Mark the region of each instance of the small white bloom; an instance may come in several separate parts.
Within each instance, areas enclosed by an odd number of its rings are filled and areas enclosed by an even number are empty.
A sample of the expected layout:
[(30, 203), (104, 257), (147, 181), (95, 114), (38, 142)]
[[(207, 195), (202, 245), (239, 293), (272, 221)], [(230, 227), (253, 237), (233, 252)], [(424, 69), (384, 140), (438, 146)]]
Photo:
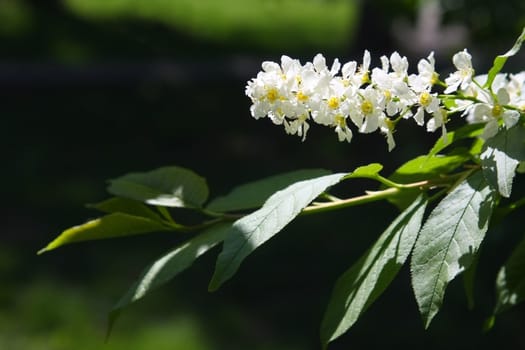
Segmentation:
[(391, 75), (396, 79), (401, 80), (405, 80), (407, 77), (408, 66), (409, 66), (407, 58), (405, 56), (401, 57), (398, 52), (393, 52), (390, 58), (390, 63), (393, 71)]
[(426, 59), (421, 59), (418, 64), (418, 75), (412, 74), (408, 77), (409, 86), (415, 91), (418, 92), (426, 91), (430, 91), (431, 87), (436, 83), (438, 79), (438, 75), (435, 71), (435, 61), (433, 52), (432, 51)]
[(515, 110), (510, 110), (504, 107), (510, 100), (508, 92), (504, 88), (500, 88), (497, 93), (497, 98), (495, 99), (490, 95), (488, 95), (489, 102), (485, 103), (479, 103), (474, 105), (468, 119), (471, 122), (483, 122), (487, 123), (484, 129), (484, 131), (481, 137), (487, 139), (493, 136), (497, 133), (500, 119), (508, 130), (517, 123), (520, 117), (520, 113)]
[(441, 127), (442, 131), (442, 137), (444, 142), (447, 142), (447, 135), (446, 124), (448, 120), (447, 113), (448, 112), (444, 109), (441, 108), (432, 113), (432, 117), (427, 123), (427, 131), (429, 132), (433, 132), (439, 128)]
[(334, 120), (336, 125), (335, 130), (338, 136), (339, 141), (341, 142), (345, 141), (350, 142), (352, 138), (352, 133), (350, 129), (348, 127), (346, 121), (346, 117), (340, 114), (335, 116)]
[(388, 147), (388, 151), (391, 151), (395, 146), (395, 141), (393, 136), (394, 126), (393, 122), (384, 115), (379, 117), (379, 126), (380, 130), (385, 136), (387, 143)]
[(457, 71), (451, 74), (445, 81), (447, 87), (444, 92), (446, 94), (452, 93), (459, 89), (465, 90), (469, 86), (472, 81), (472, 77), (474, 72), (471, 61), (471, 56), (466, 49), (462, 51), (457, 53), (453, 57), (453, 61), (454, 65), (457, 69)]
[(351, 119), (358, 128), (361, 133), (369, 133), (375, 131), (379, 126), (379, 118), (385, 116), (384, 109), (385, 105), (384, 104), (385, 99), (381, 92), (375, 89), (371, 86), (368, 86), (364, 89), (360, 89), (351, 103), (350, 114)]
[(369, 73), (370, 75), (369, 66), (370, 68), (371, 58), (370, 51), (366, 50), (364, 52), (362, 65), (360, 66), (359, 67), (355, 75), (354, 76), (354, 80), (353, 85), (359, 87), (370, 82)]

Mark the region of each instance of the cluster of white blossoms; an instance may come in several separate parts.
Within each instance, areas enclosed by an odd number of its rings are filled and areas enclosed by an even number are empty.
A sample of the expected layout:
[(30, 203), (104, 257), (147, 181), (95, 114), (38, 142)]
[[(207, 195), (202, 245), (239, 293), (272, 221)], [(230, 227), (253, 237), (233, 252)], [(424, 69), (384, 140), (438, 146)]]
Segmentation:
[(448, 87), (444, 90), (444, 94), (457, 93), (456, 106), (451, 108), (449, 113), (461, 111), (469, 123), (486, 123), (481, 138), (487, 139), (495, 135), (501, 123), (508, 129), (515, 125), (519, 120), (521, 115), (525, 114), (525, 71), (515, 74), (497, 74), (489, 88), (485, 87), (488, 75), (472, 76), (474, 71), (472, 67), (470, 54), (464, 51), (453, 56), (453, 61), (458, 71), (452, 74), (445, 81)]
[[(389, 57), (381, 56), (381, 67), (370, 69), (371, 55), (365, 50), (362, 65), (352, 60), (342, 65), (336, 58), (330, 68), (321, 54), (316, 55), (312, 61), (303, 65), (296, 59), (282, 55), (281, 64), (267, 61), (262, 63), (262, 71), (246, 85), (246, 95), (252, 100), (251, 113), (255, 119), (269, 117), (274, 124), (283, 125), (287, 133), (296, 134), (304, 139), (312, 122), (333, 128), (337, 134), (339, 141), (351, 141), (353, 134), (350, 126), (354, 126), (360, 133), (380, 132), (385, 135), (390, 151), (395, 145), (393, 135), (397, 121), (409, 118), (432, 132), (440, 128), (446, 136), (445, 126), (451, 113), (462, 112), (470, 122), (487, 122), (484, 137), (490, 137), (497, 131), (500, 121), (508, 127), (513, 126), (520, 117), (519, 106), (525, 105), (525, 73), (508, 76), (499, 73), (491, 89), (482, 89), (483, 77), (474, 77), (470, 54), (465, 50), (454, 55), (453, 62), (457, 70), (442, 82), (435, 70), (435, 61), (432, 53), (426, 58), (419, 61), (417, 67), (418, 74), (408, 74), (408, 59), (395, 52)], [(455, 105), (446, 107), (443, 103), (444, 98), (457, 98)], [(436, 85), (445, 88), (441, 95), (431, 89)]]

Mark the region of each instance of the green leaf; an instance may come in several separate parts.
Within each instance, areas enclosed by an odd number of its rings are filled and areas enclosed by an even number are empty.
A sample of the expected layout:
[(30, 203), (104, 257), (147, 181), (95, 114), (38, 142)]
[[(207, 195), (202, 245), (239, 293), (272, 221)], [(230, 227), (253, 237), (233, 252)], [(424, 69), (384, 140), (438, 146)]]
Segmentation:
[(398, 216), (373, 245), (358, 261), (339, 278), (335, 286), (321, 326), (321, 340), (324, 346), (347, 331), (367, 309), (382, 293), (389, 285), (405, 262), (412, 249), (421, 225), (427, 201), (423, 196), (419, 196), (407, 209)]
[(493, 193), (483, 177), (482, 173), (478, 171), (461, 183), (436, 206), (425, 223), (416, 242), (411, 261), (412, 283), (416, 299), (426, 329), (437, 313), (442, 303), (447, 285), (456, 276), (470, 266), (486, 233), (494, 202)]
[(509, 57), (514, 56), (520, 49), (522, 44), (525, 39), (525, 29), (524, 27), (521, 34), (516, 41), (513, 47), (509, 51), (502, 55), (498, 55), (494, 60), (493, 65), (490, 69), (488, 74), (487, 81), (484, 86), (484, 88), (490, 88), (496, 76), (501, 70)]
[(487, 140), (483, 148), (481, 155), (481, 163), (484, 174), (491, 187), (495, 189), (504, 197), (510, 197), (512, 188), (513, 179), (519, 162), (525, 160), (525, 128), (519, 124), (509, 129), (502, 129), (493, 137)]
[(161, 222), (147, 218), (121, 213), (114, 213), (87, 222), (81, 225), (72, 227), (64, 231), (44, 248), (38, 252), (38, 254), (55, 249), (61, 246), (72, 243), (91, 240), (95, 240), (128, 236), (153, 232), (166, 231), (172, 231), (173, 228)]
[(477, 137), (482, 134), (485, 123), (478, 123), (474, 124), (468, 124), (461, 127), (453, 131), (451, 131), (446, 134), (446, 138), (440, 137), (436, 142), (430, 151), (428, 155), (430, 157), (435, 156), (439, 153), (444, 149), (452, 144), (457, 141), (468, 138), (472, 138)]
[(244, 259), (256, 249), (280, 231), (290, 222), (309, 204), (329, 187), (339, 182), (347, 174), (337, 173), (295, 183), (271, 196), (260, 209), (238, 220), (234, 223), (230, 234), (224, 243), (222, 251), (217, 260), (214, 274), (210, 282), (209, 291), (217, 290), (224, 282), (233, 276)]
[(356, 169), (346, 176), (346, 178), (368, 177), (372, 177), (376, 175), (383, 169), (383, 165), (382, 165), (378, 163), (372, 163), (367, 165), (356, 168)]
[(109, 214), (119, 212), (127, 214), (149, 218), (158, 221), (162, 221), (160, 215), (142, 203), (137, 201), (125, 198), (117, 197), (113, 197), (101, 202), (87, 205), (89, 208), (93, 208), (105, 213)]
[(463, 164), (471, 158), (468, 154), (459, 154), (455, 155), (445, 156), (438, 155), (430, 157), (426, 155), (417, 157), (407, 162), (397, 169), (389, 178), (389, 180), (400, 183), (408, 183), (430, 179), (440, 175), (449, 173)]
[(525, 237), (518, 245), (504, 265), (497, 274), (496, 285), (497, 301), (495, 309), (495, 313), (499, 313), (512, 307), (525, 300)]
[(108, 192), (117, 196), (132, 199), (154, 205), (173, 207), (185, 207), (196, 208), (201, 207), (208, 197), (208, 188), (205, 179), (196, 174), (192, 171), (184, 168), (172, 166), (160, 168), (152, 171), (141, 173), (131, 173), (110, 181), (108, 188)]
[[(470, 159), (470, 156), (466, 154), (457, 154), (459, 155), (441, 156), (443, 155), (427, 156), (428, 155), (419, 156), (407, 162), (397, 169), (388, 179), (397, 183), (412, 183), (436, 178), (442, 175), (449, 174)], [(396, 196), (390, 197), (388, 200), (402, 210), (410, 205), (420, 193), (419, 189), (415, 188), (413, 189), (404, 189)]]
[(155, 261), (144, 270), (141, 275), (126, 293), (122, 297), (113, 308), (109, 317), (108, 336), (122, 309), (131, 304), (144, 297), (155, 289), (161, 286), (192, 265), (194, 261), (226, 238), (229, 233), (231, 228), (231, 224), (220, 224), (209, 228), (195, 237), (172, 250)]
[(262, 179), (257, 181), (244, 184), (233, 189), (230, 193), (225, 196), (214, 199), (207, 206), (208, 210), (221, 212), (234, 211), (257, 208), (263, 205), (266, 200), (274, 193), (296, 182), (330, 174), (329, 171), (322, 169), (306, 169), (286, 173)]

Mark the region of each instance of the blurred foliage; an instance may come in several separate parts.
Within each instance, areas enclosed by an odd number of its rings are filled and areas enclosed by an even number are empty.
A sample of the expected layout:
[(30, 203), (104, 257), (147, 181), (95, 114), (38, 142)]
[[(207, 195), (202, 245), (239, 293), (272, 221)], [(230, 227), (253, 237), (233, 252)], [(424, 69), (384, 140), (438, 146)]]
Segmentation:
[(490, 46), (498, 48), (502, 45), (506, 48), (507, 42), (512, 42), (511, 38), (519, 34), (525, 25), (525, 1), (521, 0), (507, 0), (503, 1), (483, 0), (442, 0), (442, 4), (445, 10), (445, 20), (462, 23), (470, 30), (471, 40), (484, 48)]
[(32, 21), (32, 10), (25, 2), (18, 0), (0, 0), (0, 34), (9, 35), (17, 35), (26, 32), (31, 29)]
[(184, 32), (197, 39), (208, 39), (226, 44), (231, 43), (247, 45), (256, 48), (279, 49), (284, 50), (316, 46), (320, 51), (348, 45), (351, 41), (358, 17), (358, 0), (196, 0), (64, 0), (64, 4), (76, 14), (83, 17), (99, 21), (106, 20), (138, 19), (149, 21), (157, 21)]
[[(235, 184), (302, 167), (323, 167), (334, 170), (348, 169), (373, 159), (385, 159), (388, 172), (435, 141), (417, 127), (400, 130), (396, 135), (405, 145), (389, 155), (381, 135), (355, 139), (349, 148), (334, 141), (332, 132), (312, 132), (304, 143), (265, 123), (257, 123), (249, 117), (249, 102), (243, 94), (245, 80), (236, 77), (213, 76), (186, 84), (176, 81), (149, 80), (145, 66), (130, 67), (130, 75), (104, 80), (112, 67), (89, 80), (75, 79), (75, 71), (57, 71), (56, 77), (49, 74), (51, 63), (114, 64), (121, 69), (127, 62), (152, 62), (163, 59), (196, 62), (206, 67), (215, 65), (217, 56), (241, 52), (266, 58), (271, 55), (326, 51), (338, 54), (373, 46), (383, 55), (389, 48), (389, 24), (398, 17), (415, 18), (417, 1), (277, 0), (0, 0), (0, 61), (38, 63), (43, 70), (24, 75), (27, 66), (2, 68), (9, 79), (1, 82), (4, 123), (0, 135), (7, 149), (2, 176), (5, 198), (2, 249), (0, 253), (0, 349), (21, 350), (102, 349), (106, 312), (141, 270), (142, 266), (173, 245), (175, 240), (166, 236), (129, 242), (109, 241), (102, 246), (80, 245), (37, 259), (34, 253), (61, 230), (95, 215), (82, 205), (104, 199), (104, 180), (132, 171), (142, 171), (169, 164), (189, 167), (208, 177), (216, 195), (223, 194)], [(206, 285), (213, 259), (192, 267), (192, 271), (140, 306), (128, 309), (106, 349), (232, 349), (227, 340), (242, 338), (242, 345), (261, 344), (256, 349), (318, 349), (318, 325), (334, 281), (381, 231), (394, 211), (387, 206), (378, 208), (373, 217), (366, 211), (353, 210), (325, 217), (329, 224), (305, 218), (249, 261), (244, 274), (219, 294), (207, 294)], [(493, 273), (479, 277), (482, 285), (478, 313), (456, 316), (457, 305), (463, 305), (463, 291), (459, 287), (449, 292), (455, 296), (446, 306), (439, 322), (428, 332), (423, 332), (411, 294), (402, 280), (346, 339), (332, 348), (393, 346), (413, 342), (428, 349), (444, 348), (456, 336), (468, 346), (491, 348), (505, 343), (518, 349), (523, 344), (523, 308), (513, 313), (485, 337), (480, 335), (478, 321), (490, 307)], [(446, 19), (472, 24), (474, 39), (490, 37), (492, 41), (515, 38), (516, 32), (508, 30), (523, 20), (523, 1), (450, 1)], [(466, 3), (498, 18), (488, 23), (466, 7)], [(504, 229), (487, 238), (499, 241)], [(285, 339), (296, 346), (277, 346)], [(218, 345), (211, 339), (218, 335), (224, 341)], [(508, 250), (493, 257), (502, 261)], [(31, 276), (43, 278), (33, 283)], [(399, 322), (398, 314), (408, 316)], [(158, 309), (166, 313), (157, 318)], [(299, 236), (304, 244), (296, 246)]]
[(19, 286), (17, 293), (12, 296), (9, 304), (0, 315), (0, 349), (33, 350), (41, 349), (64, 350), (74, 349), (83, 350), (94, 349), (102, 347), (109, 350), (134, 349), (134, 350), (165, 349), (204, 350), (215, 348), (210, 344), (196, 320), (190, 316), (182, 314), (173, 317), (142, 322), (140, 315), (130, 312), (130, 319), (133, 323), (126, 323), (127, 328), (125, 332), (116, 332), (107, 344), (104, 344), (104, 319), (99, 317), (103, 314), (103, 304), (90, 299), (77, 289), (66, 286), (62, 283), (55, 284), (50, 281), (42, 281), (26, 286)]

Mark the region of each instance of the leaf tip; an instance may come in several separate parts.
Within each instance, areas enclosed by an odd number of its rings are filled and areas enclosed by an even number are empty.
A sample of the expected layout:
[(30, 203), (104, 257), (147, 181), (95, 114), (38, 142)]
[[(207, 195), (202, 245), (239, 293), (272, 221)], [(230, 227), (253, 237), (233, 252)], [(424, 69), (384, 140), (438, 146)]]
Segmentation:
[(496, 318), (495, 315), (492, 315), (486, 319), (483, 324), (483, 332), (489, 332), (494, 326)]
[(107, 345), (108, 342), (116, 322), (119, 317), (121, 312), (121, 308), (113, 308), (108, 315), (108, 318), (106, 332), (104, 341)]
[(222, 283), (219, 279), (214, 276), (216, 275), (214, 275), (209, 283), (208, 288), (208, 292), (212, 293), (213, 292), (217, 291), (220, 287)]
[(38, 250), (36, 254), (39, 255), (41, 255), (46, 252), (50, 250), (49, 248), (48, 250), (48, 246), (47, 246), (43, 248), (39, 250)]

